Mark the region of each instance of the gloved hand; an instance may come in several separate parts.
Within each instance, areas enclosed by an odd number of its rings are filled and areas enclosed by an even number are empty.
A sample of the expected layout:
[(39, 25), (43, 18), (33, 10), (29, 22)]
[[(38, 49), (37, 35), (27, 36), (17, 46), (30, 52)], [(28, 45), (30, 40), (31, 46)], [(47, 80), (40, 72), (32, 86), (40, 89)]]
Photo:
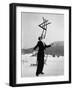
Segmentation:
[(52, 47), (56, 45), (54, 44), (53, 42), (51, 45)]

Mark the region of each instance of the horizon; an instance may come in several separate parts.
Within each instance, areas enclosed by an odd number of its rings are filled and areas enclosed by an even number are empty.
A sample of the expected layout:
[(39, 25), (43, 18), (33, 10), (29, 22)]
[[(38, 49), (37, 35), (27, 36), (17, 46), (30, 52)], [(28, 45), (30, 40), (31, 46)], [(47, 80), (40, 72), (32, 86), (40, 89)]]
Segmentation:
[[(64, 41), (57, 41), (51, 43), (55, 43), (56, 42), (56, 43), (59, 42), (63, 42), (64, 44)], [(34, 47), (32, 47), (30, 48), (20, 48), (23, 49), (27, 49), (25, 50), (30, 49)]]

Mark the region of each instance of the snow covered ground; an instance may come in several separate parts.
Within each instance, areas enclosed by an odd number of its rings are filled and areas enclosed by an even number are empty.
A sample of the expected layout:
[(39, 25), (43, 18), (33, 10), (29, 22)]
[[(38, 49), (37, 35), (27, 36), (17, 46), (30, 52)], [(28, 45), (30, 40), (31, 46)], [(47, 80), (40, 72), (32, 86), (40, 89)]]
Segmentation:
[[(49, 55), (48, 54), (47, 60), (45, 65), (44, 63), (44, 69), (43, 70), (44, 74), (42, 75), (38, 75), (41, 76), (53, 76), (64, 75), (64, 57), (63, 56), (57, 57), (53, 57)], [(36, 59), (35, 55), (34, 57), (30, 56), (33, 54), (24, 54), (26, 55), (22, 55), (22, 59), (21, 63), (22, 61), (21, 65), (22, 63), (21, 68), (22, 72), (21, 70), (21, 76), (24, 77), (35, 77), (36, 75), (35, 76), (36, 72), (37, 66), (32, 66), (32, 64), (36, 64), (37, 57)], [(46, 61), (46, 56), (45, 59)]]

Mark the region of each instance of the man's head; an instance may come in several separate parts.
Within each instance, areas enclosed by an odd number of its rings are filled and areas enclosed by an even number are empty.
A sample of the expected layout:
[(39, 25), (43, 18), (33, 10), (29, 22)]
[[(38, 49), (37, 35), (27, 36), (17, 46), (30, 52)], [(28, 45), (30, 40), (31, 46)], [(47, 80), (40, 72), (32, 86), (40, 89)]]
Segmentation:
[(38, 40), (41, 41), (42, 39), (42, 37), (38, 37)]
[(43, 43), (45, 39), (41, 37), (38, 37), (39, 42), (40, 41), (43, 41)]

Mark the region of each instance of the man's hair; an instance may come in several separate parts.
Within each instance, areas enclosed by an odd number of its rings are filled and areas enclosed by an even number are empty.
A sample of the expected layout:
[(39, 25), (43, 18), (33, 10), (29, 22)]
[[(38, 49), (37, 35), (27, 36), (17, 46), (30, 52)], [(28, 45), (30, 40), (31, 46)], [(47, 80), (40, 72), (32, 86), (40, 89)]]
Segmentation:
[(43, 37), (38, 37), (38, 40), (41, 40), (42, 38)]

